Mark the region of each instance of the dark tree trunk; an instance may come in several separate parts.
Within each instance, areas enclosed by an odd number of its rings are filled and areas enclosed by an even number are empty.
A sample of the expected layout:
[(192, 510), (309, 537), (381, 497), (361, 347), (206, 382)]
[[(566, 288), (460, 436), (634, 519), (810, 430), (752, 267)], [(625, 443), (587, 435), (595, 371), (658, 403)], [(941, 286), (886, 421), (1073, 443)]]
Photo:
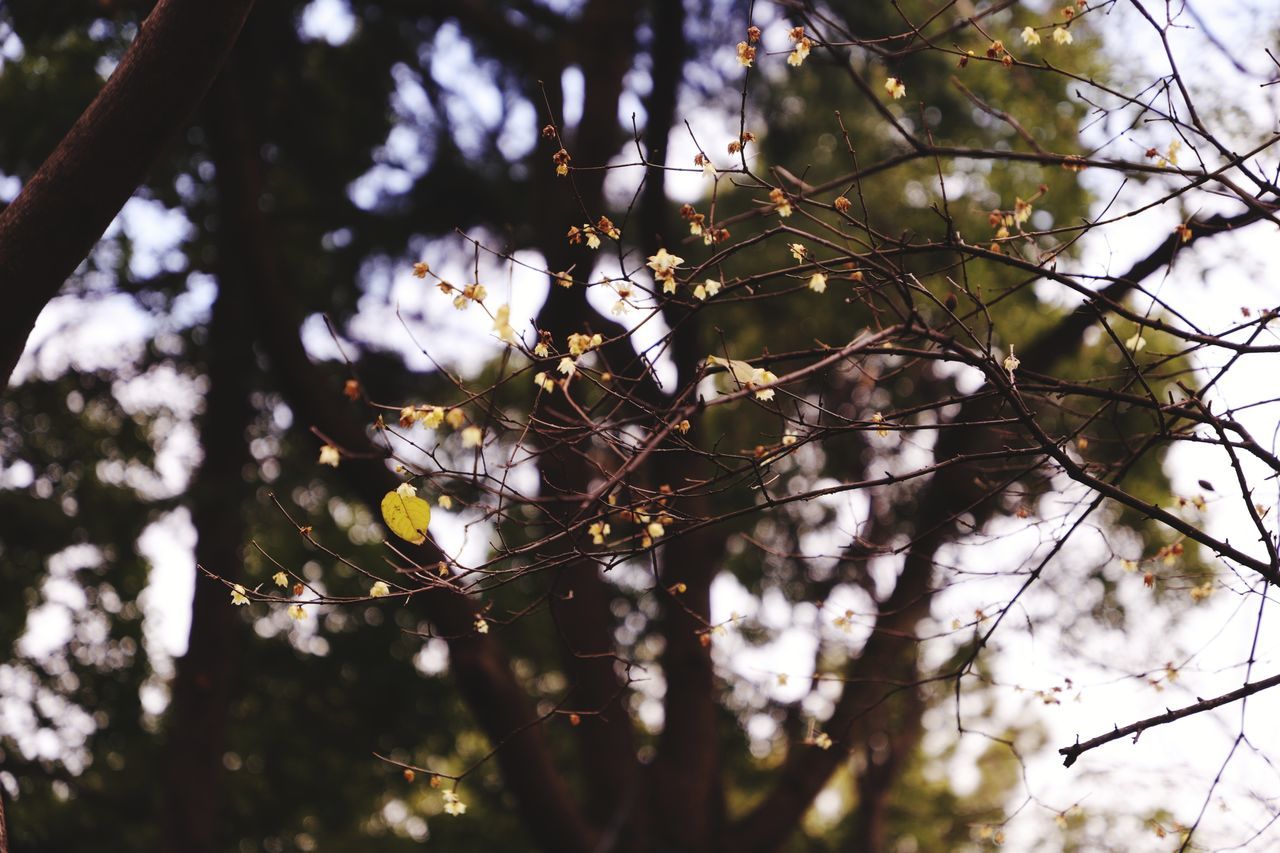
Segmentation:
[(106, 85), (15, 199), (0, 215), (0, 293), (5, 303), (0, 315), (0, 388), (6, 386), (40, 312), (88, 253), (177, 132), (185, 125), (221, 68), (254, 0), (160, 0)]
[[(252, 461), (245, 436), (253, 415), (249, 398), (254, 365), (248, 301), (253, 272), (243, 255), (245, 224), (237, 214), (245, 199), (254, 192), (228, 156), (244, 129), (227, 118), (234, 110), (235, 87), (229, 73), (223, 75), (210, 94), (208, 125), (217, 172), (219, 289), (209, 333), (209, 394), (200, 437), (206, 455), (191, 487), (192, 515), (198, 538), (196, 552), (198, 565), (228, 580), (240, 579), (246, 528), (242, 509), (252, 491), (243, 474)], [(222, 762), (226, 746), (237, 644), (236, 615), (225, 586), (197, 572), (188, 653), (178, 662), (170, 721), (164, 832), (159, 849), (176, 853), (200, 853), (215, 850), (221, 796)]]

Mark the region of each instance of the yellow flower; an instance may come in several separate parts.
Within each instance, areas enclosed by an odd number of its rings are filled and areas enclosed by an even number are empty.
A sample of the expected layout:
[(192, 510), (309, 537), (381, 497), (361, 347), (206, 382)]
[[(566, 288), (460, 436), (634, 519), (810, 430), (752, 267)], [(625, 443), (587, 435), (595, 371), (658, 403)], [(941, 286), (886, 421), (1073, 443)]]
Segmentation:
[(244, 586), (240, 584), (236, 584), (232, 586), (231, 597), (232, 604), (236, 606), (248, 605), (250, 601), (246, 594), (246, 590)]
[(555, 381), (549, 377), (546, 372), (537, 372), (533, 378), (536, 385), (546, 392), (550, 393), (554, 391), (555, 387)]
[(321, 448), (318, 460), (319, 464), (327, 465), (337, 468), (340, 462), (340, 453), (338, 449), (331, 445), (326, 445)]
[(443, 793), (443, 798), (444, 804), (443, 809), (445, 813), (454, 816), (459, 816), (465, 814), (467, 807), (465, 803), (459, 799), (455, 792), (449, 791)]
[(756, 55), (756, 49), (745, 41), (738, 43), (736, 48), (737, 58), (741, 66), (750, 68)]
[(809, 54), (811, 47), (811, 41), (807, 38), (801, 38), (787, 59), (788, 64), (794, 67), (800, 67)]
[(1003, 365), (1009, 376), (1010, 383), (1014, 383), (1014, 372), (1020, 365), (1020, 361), (1014, 353), (1014, 346), (1010, 344), (1010, 350), (1009, 355), (1003, 360)]
[(588, 533), (592, 538), (593, 545), (604, 545), (604, 537), (608, 536), (611, 532), (611, 526), (606, 522), (593, 522), (588, 529)]
[(447, 495), (440, 495), (437, 502), (442, 509), (449, 510), (451, 509), (453, 504), (451, 496)]
[(683, 263), (684, 259), (671, 254), (664, 248), (660, 248), (655, 255), (649, 256), (647, 266), (654, 272), (655, 276), (660, 279), (668, 277), (673, 274), (678, 266)]
[(369, 596), (373, 598), (383, 597), (389, 595), (390, 591), (388, 584), (383, 581), (377, 581), (370, 587)]
[(273, 582), (279, 587), (284, 588), (289, 585), (289, 579), (285, 572), (279, 571), (273, 575)]
[(902, 81), (896, 77), (888, 77), (884, 83), (884, 87), (887, 93), (894, 99), (900, 99), (906, 95), (906, 88)]
[(438, 428), (442, 422), (445, 416), (445, 410), (441, 407), (431, 407), (425, 411), (422, 420), (424, 427), (432, 429)]
[(570, 274), (565, 271), (554, 273), (553, 277), (556, 283), (562, 287), (569, 288), (573, 286), (573, 280)]
[(829, 750), (834, 743), (828, 734), (824, 732), (818, 732), (812, 739), (812, 744), (817, 747), (823, 750)]
[(1030, 203), (1020, 198), (1016, 198), (1014, 218), (1015, 222), (1020, 225), (1026, 222), (1030, 217), (1033, 209)]
[(878, 424), (877, 435), (882, 438), (888, 436), (889, 430), (883, 426), (885, 419), (881, 412), (875, 412), (871, 418), (872, 422)]
[(1134, 335), (1127, 339), (1124, 343), (1126, 349), (1135, 354), (1145, 348), (1146, 342), (1139, 329)]
[(647, 535), (654, 539), (662, 537), (665, 533), (665, 529), (664, 525), (657, 521), (653, 521), (647, 525), (646, 530)]
[(793, 214), (793, 208), (789, 199), (783, 190), (776, 188), (770, 191), (770, 200), (774, 205), (779, 217), (786, 218)]
[(474, 628), (477, 633), (481, 634), (485, 634), (489, 633), (489, 624), (483, 616), (477, 616), (474, 622)]
[(396, 493), (402, 497), (412, 497), (416, 496), (416, 489), (409, 482), (404, 482), (399, 485), (396, 490)]
[(445, 415), (445, 419), (451, 428), (455, 429), (459, 429), (465, 421), (465, 413), (459, 408), (451, 408)]
[(421, 279), (425, 278), (430, 272), (429, 265), (425, 262), (416, 262), (413, 267), (413, 275), (418, 278)]
[(794, 433), (788, 431), (783, 436), (781, 442), (783, 446), (792, 446), (797, 442), (798, 438)]
[(549, 356), (549, 349), (546, 343), (540, 340), (533, 349), (533, 354), (539, 358), (545, 358)]
[(473, 448), (480, 447), (483, 442), (483, 431), (479, 426), (471, 425), (462, 430), (462, 443), (464, 448)]
[(291, 619), (299, 622), (304, 621), (307, 617), (306, 611), (301, 604), (291, 604), (288, 609), (288, 614)]
[(515, 332), (509, 322), (510, 312), (510, 308), (509, 304), (504, 304), (497, 309), (494, 320), (493, 326), (493, 330), (497, 332), (500, 339), (508, 343), (513, 343), (515, 339)]
[(806, 258), (808, 251), (801, 243), (792, 243), (787, 246), (793, 258), (798, 261), (802, 261)]
[(820, 294), (825, 292), (827, 285), (827, 276), (821, 272), (817, 272), (812, 275), (807, 284), (808, 288), (813, 291)]
[(568, 357), (562, 357), (557, 367), (557, 371), (570, 378), (576, 371), (576, 365), (573, 359)]
[(1021, 32), (1021, 37), (1024, 43), (1030, 46), (1035, 46), (1041, 44), (1041, 38), (1036, 29), (1030, 26), (1026, 26)]
[(570, 355), (574, 356), (578, 356), (602, 344), (604, 338), (599, 334), (589, 336), (579, 333), (574, 333), (569, 335), (568, 340), (568, 344)]

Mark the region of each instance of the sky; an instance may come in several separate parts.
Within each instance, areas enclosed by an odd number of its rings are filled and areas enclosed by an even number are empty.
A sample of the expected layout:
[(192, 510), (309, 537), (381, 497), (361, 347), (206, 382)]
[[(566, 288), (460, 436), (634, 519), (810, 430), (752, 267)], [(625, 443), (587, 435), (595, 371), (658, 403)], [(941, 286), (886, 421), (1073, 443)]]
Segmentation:
[[(1246, 842), (1244, 827), (1261, 827), (1280, 791), (1280, 773), (1264, 757), (1280, 755), (1280, 736), (1266, 723), (1280, 713), (1280, 696), (1266, 695), (1101, 748), (1065, 770), (1055, 748), (1147, 716), (1240, 686), (1256, 635), (1254, 680), (1280, 672), (1274, 649), (1277, 601), (1258, 614), (1259, 596), (1242, 594), (1253, 579), (1226, 571), (1208, 602), (1175, 615), (1149, 607), (1139, 574), (1125, 575), (1118, 558), (1142, 556), (1094, 529), (1082, 534), (1063, 570), (1025, 600), (1027, 619), (1010, 619), (997, 635), (991, 657), (1000, 688), (995, 715), (981, 722), (969, 707), (975, 727), (999, 736), (1004, 723), (1037, 718), (1045, 727), (1044, 745), (1026, 752), (1023, 795), (1036, 798), (1006, 828), (1008, 849), (1037, 850), (1055, 813), (1076, 804), (1113, 806), (1119, 790), (1135, 812), (1162, 805), (1183, 824), (1195, 819), (1243, 724), (1250, 741), (1235, 752), (1205, 814), (1206, 837)], [(1274, 67), (1264, 53), (1278, 13), (1265, 3), (1201, 1), (1201, 24), (1185, 14), (1171, 34), (1173, 53), (1200, 103), (1237, 105), (1221, 122), (1246, 118), (1252, 128), (1276, 127), (1279, 88), (1243, 82), (1235, 61), (1264, 78)], [(215, 285), (196, 278), (172, 315), (160, 318), (139, 311), (129, 297), (97, 291), (87, 312), (80, 296), (59, 296), (42, 314), (16, 375), (117, 364), (146, 341), (206, 318)], [(716, 639), (717, 663), (730, 678), (782, 699), (802, 693), (818, 635), (856, 647), (863, 635), (856, 626), (846, 637), (816, 610), (770, 597), (758, 601), (727, 576), (714, 586), (713, 622), (748, 615), (777, 630), (776, 642), (754, 650), (731, 630)], [(1160, 295), (1187, 306), (1198, 324), (1213, 331), (1239, 323), (1242, 309), (1280, 304), (1280, 236), (1268, 225), (1244, 233), (1202, 242), (1156, 286)], [(429, 363), (408, 337), (431, 341), (432, 354), (459, 353), (458, 367), (473, 370), (498, 350), (489, 319), (476, 310), (456, 313), (442, 296), (412, 277), (407, 268), (372, 277), (352, 333), (400, 346), (418, 368)], [(184, 652), (194, 577), (194, 530), (181, 509), (150, 528), (138, 544), (155, 568), (145, 598), (148, 649), (161, 661)], [(1257, 544), (1223, 458), (1211, 447), (1186, 444), (1173, 452), (1169, 465), (1176, 494), (1208, 498), (1203, 519), (1210, 533), (1236, 543)], [(1123, 271), (1188, 215), (1238, 209), (1238, 204), (1199, 195), (1199, 210), (1162, 210), (1116, 223), (1086, 240), (1074, 272)], [(1078, 596), (1077, 607), (1096, 595), (1070, 566), (1110, 560), (1122, 599), (1136, 612), (1149, 610), (1128, 634), (1100, 632), (1081, 638), (1052, 617), (1063, 596)], [(190, 223), (156, 203), (134, 198), (114, 225), (134, 240), (138, 274), (177, 263), (176, 248)], [(1118, 4), (1091, 22), (1116, 67), (1132, 67), (1137, 80), (1168, 61), (1130, 4)], [(64, 641), (72, 611), (83, 605), (65, 574), (82, 554), (60, 554), (23, 643), (28, 652), (54, 649)], [(528, 254), (517, 264), (488, 263), (481, 277), (499, 302), (510, 302), (517, 332), (526, 331), (547, 291), (539, 257)], [(1245, 358), (1213, 391), (1215, 412), (1277, 397), (1280, 355)], [(940, 631), (1007, 598), (1009, 579), (994, 577), (959, 585), (941, 598), (933, 618)], [(981, 573), (993, 560), (1005, 567), (1025, 564), (1053, 542), (1044, 528), (1027, 525), (995, 548), (955, 555), (960, 566)], [(162, 398), (190, 415), (199, 403), (199, 390), (175, 376), (154, 375), (131, 380), (120, 390), (127, 405), (145, 407)], [(197, 460), (194, 430), (179, 424), (163, 448), (157, 492), (180, 492)], [(737, 118), (702, 110), (691, 118), (692, 135), (674, 138), (668, 164), (687, 168), (701, 139), (728, 139), (737, 133)], [(379, 191), (396, 189), (415, 168), (407, 141), (393, 133), (386, 145), (396, 168), (379, 167), (351, 187), (352, 198), (372, 200)], [(315, 0), (301, 21), (303, 31), (318, 40), (340, 45), (358, 25), (341, 0)], [(431, 530), (465, 561), (479, 559), (487, 546), (447, 513), (437, 512)], [(966, 736), (945, 767), (956, 784), (974, 784), (976, 761), (991, 742), (980, 733)], [(1238, 417), (1264, 446), (1276, 450), (1280, 405), (1271, 402), (1243, 410)], [(467, 253), (443, 240), (427, 248), (424, 258), (445, 278), (469, 279)], [(1077, 496), (1066, 483), (1036, 510), (1064, 530)], [(1129, 849), (1167, 850), (1176, 847), (1136, 822), (1119, 829)], [(671, 193), (681, 201), (702, 198), (708, 178), (689, 170), (672, 174)], [(929, 716), (927, 746), (938, 750), (954, 737), (954, 708)], [(306, 325), (305, 342), (316, 357), (332, 356), (333, 344), (318, 317)], [(1082, 176), (1100, 200), (1122, 189), (1118, 174), (1093, 171)], [(1259, 503), (1280, 508), (1280, 484), (1250, 468)], [(492, 114), (497, 101), (480, 86), (468, 105), (486, 122), (517, 120)], [(848, 527), (866, 514), (857, 495), (832, 500)], [(1134, 132), (1135, 141), (1164, 149), (1173, 138), (1160, 126)], [(422, 109), (423, 99), (402, 81), (398, 109)], [(1155, 189), (1124, 186), (1124, 204), (1133, 207)], [(664, 333), (659, 322), (650, 321), (637, 336), (642, 346)], [(1232, 51), (1232, 58), (1203, 44), (1204, 27)], [(624, 169), (611, 174), (612, 192), (625, 193), (630, 179)], [(387, 329), (400, 329), (397, 310), (410, 318), (403, 339), (387, 341)], [(662, 708), (654, 701), (641, 707), (642, 719), (657, 725)], [(762, 743), (771, 735), (768, 720), (758, 719), (748, 729)], [(580, 74), (564, 80), (571, 107), (582, 88)], [(1275, 829), (1244, 848), (1266, 850), (1278, 842)], [(833, 542), (806, 542), (815, 558), (832, 552)], [(466, 43), (443, 44), (465, 68)], [(18, 189), (11, 178), (1, 178), (0, 195), (10, 199)], [(848, 608), (865, 611), (867, 602), (849, 590)], [(607, 313), (613, 300), (597, 288), (597, 309)], [(440, 649), (424, 656), (423, 668), (439, 668)], [(23, 472), (8, 468), (0, 477), (20, 486)], [(163, 692), (151, 691), (148, 701), (156, 712), (164, 705)], [(1040, 631), (1025, 630), (1032, 613), (1045, 617)], [(1159, 685), (1135, 684), (1134, 673), (1150, 673)], [(0, 720), (13, 726), (13, 709), (0, 702)], [(824, 710), (819, 696), (808, 710), (819, 720)], [(1218, 492), (1204, 494), (1202, 478), (1218, 484)], [(1062, 704), (1045, 704), (1038, 691), (1047, 691)], [(1208, 354), (1205, 367), (1221, 364), (1221, 354)], [(819, 807), (837, 809), (830, 791)], [(1167, 679), (1166, 663), (1178, 669), (1177, 681)], [(621, 318), (639, 325), (643, 311)], [(514, 130), (510, 145), (526, 144)], [(1102, 142), (1106, 127), (1091, 130)]]

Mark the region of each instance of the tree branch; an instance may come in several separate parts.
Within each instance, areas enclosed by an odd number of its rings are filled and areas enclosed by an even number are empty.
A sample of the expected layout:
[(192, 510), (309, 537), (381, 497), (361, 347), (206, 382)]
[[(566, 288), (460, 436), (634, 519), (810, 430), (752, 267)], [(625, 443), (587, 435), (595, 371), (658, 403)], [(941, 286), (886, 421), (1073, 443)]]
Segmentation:
[[(495, 756), (524, 820), (539, 845), (548, 850), (587, 851), (593, 849), (595, 834), (585, 821), (553, 757), (530, 699), (513, 675), (507, 657), (495, 639), (474, 630), (480, 611), (473, 599), (451, 588), (436, 585), (416, 592), (412, 600), (449, 644), (451, 669), (478, 724), (493, 743), (503, 743)], [(342, 398), (310, 360), (299, 337), (300, 323), (279, 271), (268, 224), (257, 201), (262, 183), (257, 146), (247, 136), (232, 162), (218, 166), (233, 170), (256, 190), (241, 197), (245, 205), (237, 214), (245, 230), (245, 255), (254, 266), (258, 320), (257, 339), (268, 355), (286, 400), (300, 422), (312, 424), (341, 445), (364, 456), (345, 460), (339, 469), (353, 491), (377, 516), (382, 496), (401, 482), (384, 464), (384, 453), (371, 442), (362, 425), (335, 402)], [(433, 565), (444, 557), (430, 538), (422, 547), (403, 550), (420, 565)]]
[(1212, 699), (1201, 700), (1182, 709), (1170, 710), (1163, 714), (1141, 720), (1103, 735), (1058, 750), (1064, 757), (1064, 767), (1071, 767), (1083, 753), (1113, 741), (1132, 734), (1135, 742), (1144, 730), (1172, 722), (1244, 699), (1249, 696), (1280, 684), (1280, 674), (1260, 681), (1248, 683), (1236, 690)]

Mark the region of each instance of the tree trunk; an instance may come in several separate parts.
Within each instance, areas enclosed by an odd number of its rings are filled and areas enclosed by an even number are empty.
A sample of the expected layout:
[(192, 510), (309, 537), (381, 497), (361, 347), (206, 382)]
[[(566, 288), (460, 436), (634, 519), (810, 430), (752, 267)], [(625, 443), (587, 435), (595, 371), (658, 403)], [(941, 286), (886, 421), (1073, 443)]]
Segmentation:
[(15, 199), (0, 215), (0, 283), (5, 308), (0, 314), (0, 389), (6, 386), (39, 314), (81, 262), (178, 131), (185, 125), (222, 67), (254, 0), (160, 0), (105, 86)]
[[(197, 564), (227, 580), (241, 578), (242, 546), (247, 536), (242, 509), (252, 490), (242, 474), (251, 461), (245, 434), (254, 413), (249, 400), (254, 364), (248, 302), (252, 271), (242, 255), (245, 225), (237, 215), (243, 190), (226, 155), (237, 131), (225, 121), (229, 100), (235, 98), (234, 82), (224, 75), (211, 93), (209, 127), (217, 169), (217, 189), (219, 202), (218, 261), (219, 290), (209, 333), (209, 391), (200, 439), (206, 455), (191, 487), (192, 518), (197, 532)], [(238, 621), (225, 586), (197, 572), (188, 652), (177, 664), (170, 721), (165, 818), (160, 850), (175, 853), (202, 853), (215, 850), (223, 768), (231, 703)]]

